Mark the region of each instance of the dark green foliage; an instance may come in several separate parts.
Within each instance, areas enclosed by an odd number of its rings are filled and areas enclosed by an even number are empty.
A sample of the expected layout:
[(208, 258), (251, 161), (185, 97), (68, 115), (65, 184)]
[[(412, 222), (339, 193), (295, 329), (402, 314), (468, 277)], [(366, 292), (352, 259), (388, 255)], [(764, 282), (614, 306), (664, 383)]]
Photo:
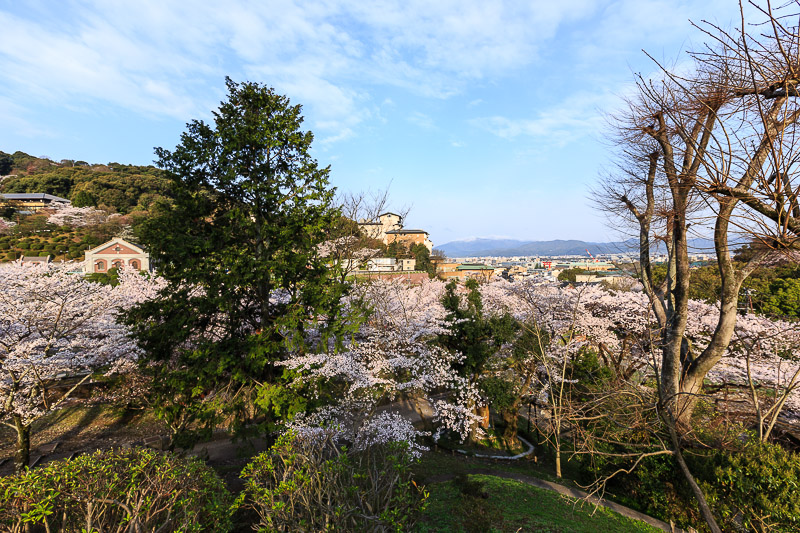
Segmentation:
[(55, 461), (44, 466), (15, 475), (0, 478), (0, 524), (7, 531), (22, 531), (28, 525), (46, 526), (48, 531), (84, 531), (89, 523), (93, 531), (155, 531), (172, 532), (229, 531), (232, 499), (224, 484), (212, 470), (197, 459), (186, 459), (144, 448), (101, 451), (71, 460)]
[(770, 282), (767, 287), (767, 291), (766, 295), (762, 294), (758, 299), (760, 302), (760, 311), (767, 315), (791, 318), (795, 319), (800, 318), (800, 279), (794, 278), (777, 278)]
[(282, 436), (270, 450), (258, 456), (246, 466), (241, 475), (245, 482), (245, 487), (239, 499), (239, 503), (254, 510), (260, 518), (259, 531), (315, 532), (320, 531), (410, 531), (420, 511), (424, 509), (427, 493), (412, 480), (410, 468), (412, 460), (405, 443), (372, 446), (362, 451), (354, 451), (341, 447), (325, 437), (311, 438), (296, 437), (290, 433)]
[(581, 268), (570, 268), (572, 269), (567, 269), (560, 272), (557, 279), (560, 281), (567, 281), (572, 283), (576, 283), (576, 276), (579, 274), (585, 274), (589, 271)]
[(13, 166), (13, 161), (10, 155), (0, 152), (0, 176), (11, 174)]
[(715, 304), (719, 300), (721, 291), (721, 282), (717, 266), (702, 266), (704, 267), (695, 268), (691, 270), (689, 298), (704, 301), (711, 304)]
[(518, 401), (518, 397), (515, 383), (496, 376), (490, 376), (481, 380), (480, 385), (481, 390), (485, 397), (489, 399), (490, 405), (499, 412), (503, 412), (515, 407)]
[[(237, 407), (226, 394), (256, 385), (273, 387), (283, 382), (283, 368), (275, 365), (292, 351), (316, 349), (306, 343), (306, 332), (313, 327), (325, 340), (340, 331), (339, 302), (345, 287), (316, 251), (338, 214), (332, 207), (333, 192), (328, 183), (329, 168), (319, 168), (309, 152), (314, 135), (301, 130), (301, 108), (267, 87), (254, 83), (237, 84), (228, 80), (229, 97), (214, 114), (214, 125), (192, 121), (174, 151), (157, 148), (158, 165), (165, 169), (172, 199), (155, 203), (150, 217), (138, 227), (138, 240), (147, 247), (160, 273), (170, 284), (160, 297), (134, 308), (126, 317), (145, 353), (144, 359), (155, 374), (154, 396), (158, 408), (178, 432), (197, 418), (210, 425), (215, 411)], [(279, 402), (263, 406), (261, 421), (267, 424), (290, 417), (297, 402)], [(234, 418), (241, 423), (248, 421), (243, 413)], [(275, 405), (285, 406), (287, 411), (275, 412)]]
[(440, 336), (439, 341), (444, 348), (464, 354), (465, 358), (457, 369), (463, 376), (474, 377), (484, 372), (486, 364), (492, 354), (496, 352), (502, 344), (510, 340), (517, 326), (509, 315), (488, 318), (483, 315), (483, 307), (477, 281), (469, 278), (464, 285), (468, 292), (462, 306), (462, 296), (457, 293), (457, 281), (452, 280), (447, 284), (443, 302), (447, 314), (448, 332)]
[(397, 241), (392, 241), (387, 247), (385, 256), (398, 259), (406, 259), (411, 257), (411, 253), (408, 248), (404, 243)]
[[(796, 265), (790, 264), (785, 266), (766, 267), (757, 269), (744, 282), (739, 297), (739, 307), (750, 312), (762, 313), (768, 316), (792, 319), (800, 318), (800, 268)], [(689, 297), (698, 300), (713, 304), (719, 300), (721, 284), (717, 268), (713, 266), (702, 266), (691, 270)], [(654, 280), (658, 283), (662, 282), (667, 268), (663, 265), (653, 265)], [(752, 250), (745, 250), (746, 253), (737, 254), (736, 259), (747, 259), (752, 257)]]
[(725, 530), (739, 529), (737, 524), (749, 531), (795, 532), (800, 530), (800, 500), (797, 496), (800, 485), (800, 455), (787, 451), (775, 444), (760, 442), (753, 438), (740, 449), (729, 451), (717, 451), (690, 461), (710, 505), (720, 519)]
[(410, 248), (410, 252), (416, 261), (415, 270), (424, 271), (430, 274), (435, 274), (435, 265), (432, 264), (430, 258), (430, 253), (427, 248), (422, 244), (415, 244)]
[(80, 190), (71, 195), (71, 200), (72, 206), (77, 207), (97, 206), (97, 200), (89, 193), (85, 190)]
[[(788, 451), (777, 445), (760, 442), (737, 426), (722, 426), (697, 429), (694, 444), (687, 443), (683, 455), (691, 472), (700, 486), (723, 531), (774, 531), (787, 532), (800, 530), (800, 503), (795, 496), (800, 480), (800, 455)], [(615, 475), (606, 485), (605, 493), (623, 504), (665, 521), (672, 520), (681, 527), (698, 526), (703, 520), (689, 486), (681, 472), (676, 459), (669, 453), (642, 458), (629, 475)], [(635, 424), (615, 431), (613, 426), (598, 418), (598, 423), (581, 424), (583, 431), (591, 431), (603, 437), (592, 443), (597, 453), (579, 458), (582, 468), (581, 482), (586, 483), (632, 467), (638, 453), (659, 449), (666, 436), (652, 431), (653, 423)], [(636, 420), (631, 405), (608, 403), (596, 411), (598, 416), (612, 418), (609, 414), (630, 410), (622, 419)], [(701, 403), (695, 414), (707, 421), (716, 415), (711, 406)]]
[(72, 177), (61, 173), (45, 173), (47, 174), (28, 175), (24, 175), (4, 180), (2, 184), (2, 191), (5, 193), (44, 193), (66, 198), (69, 194), (73, 184)]
[(119, 274), (117, 267), (112, 267), (106, 272), (97, 272), (86, 275), (86, 279), (93, 282), (107, 285), (116, 286), (119, 284), (118, 274)]
[(588, 349), (584, 349), (571, 361), (567, 370), (567, 379), (574, 380), (578, 382), (573, 384), (573, 388), (579, 390), (598, 390), (596, 391), (608, 390), (614, 377), (614, 373), (609, 367), (602, 364), (598, 358), (595, 351)]

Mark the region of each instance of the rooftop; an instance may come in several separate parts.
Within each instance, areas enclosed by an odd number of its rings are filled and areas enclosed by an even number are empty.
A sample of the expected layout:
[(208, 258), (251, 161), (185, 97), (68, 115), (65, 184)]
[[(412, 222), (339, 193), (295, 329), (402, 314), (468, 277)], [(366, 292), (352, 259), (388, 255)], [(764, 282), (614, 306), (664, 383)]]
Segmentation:
[(69, 200), (45, 193), (9, 193), (5, 194), (0, 194), (0, 196), (8, 200), (48, 200), (52, 202), (62, 202), (69, 203)]
[(387, 231), (386, 234), (428, 234), (428, 232), (423, 230), (417, 229), (398, 229), (400, 230), (395, 230)]
[(464, 270), (494, 270), (494, 267), (488, 265), (478, 264), (462, 264), (457, 267), (459, 271)]

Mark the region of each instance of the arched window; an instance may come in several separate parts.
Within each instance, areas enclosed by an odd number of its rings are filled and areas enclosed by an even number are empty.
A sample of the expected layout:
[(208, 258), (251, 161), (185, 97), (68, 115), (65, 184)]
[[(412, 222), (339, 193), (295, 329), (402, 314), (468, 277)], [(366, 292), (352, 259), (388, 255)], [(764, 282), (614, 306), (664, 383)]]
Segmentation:
[(106, 270), (106, 262), (103, 260), (97, 260), (95, 263), (95, 272), (105, 272)]
[(140, 265), (139, 261), (135, 259), (131, 259), (130, 261), (129, 259), (129, 265), (130, 267), (138, 270), (140, 269)]
[(112, 267), (115, 268), (121, 268), (123, 265), (123, 261), (121, 260), (114, 260), (112, 263)]

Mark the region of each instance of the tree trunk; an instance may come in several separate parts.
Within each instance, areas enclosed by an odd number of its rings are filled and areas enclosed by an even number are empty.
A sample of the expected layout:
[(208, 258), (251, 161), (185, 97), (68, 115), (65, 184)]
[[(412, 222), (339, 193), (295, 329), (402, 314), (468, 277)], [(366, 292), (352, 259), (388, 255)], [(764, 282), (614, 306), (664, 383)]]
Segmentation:
[(474, 444), (478, 442), (479, 427), (485, 430), (489, 429), (490, 414), (489, 407), (485, 405), (481, 406), (474, 406), (474, 412), (480, 419), (476, 426), (474, 422), (471, 426), (469, 436), (469, 442)]
[(488, 405), (486, 405), (476, 407), (476, 414), (481, 418), (480, 427), (484, 429), (488, 429), (490, 425), (490, 411)]
[(17, 433), (17, 447), (15, 455), (15, 472), (20, 473), (30, 465), (30, 424), (24, 424), (20, 415), (14, 415), (13, 418), (14, 423)]
[(505, 411), (502, 413), (502, 417), (505, 424), (505, 430), (504, 428), (503, 438), (507, 446), (511, 447), (515, 444), (517, 436), (518, 417), (519, 415), (518, 411), (519, 407), (515, 405), (513, 410)]
[(722, 533), (717, 523), (701, 489), (697, 483), (694, 477), (686, 464), (682, 454), (680, 441), (676, 432), (675, 426), (670, 419), (669, 415), (665, 415), (663, 421), (667, 424), (674, 449), (674, 454), (682, 473), (698, 503), (698, 507), (710, 530), (714, 533)]
[(556, 478), (562, 478), (561, 463), (561, 448), (560, 443), (558, 439), (556, 439), (555, 444), (555, 458)]

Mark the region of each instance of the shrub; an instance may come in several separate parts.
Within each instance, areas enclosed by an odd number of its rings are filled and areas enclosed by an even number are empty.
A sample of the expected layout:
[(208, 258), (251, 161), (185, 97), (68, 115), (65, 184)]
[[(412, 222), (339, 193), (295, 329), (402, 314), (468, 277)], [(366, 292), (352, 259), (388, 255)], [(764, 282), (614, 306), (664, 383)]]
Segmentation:
[(797, 496), (800, 479), (800, 455), (787, 451), (780, 446), (752, 439), (739, 450), (729, 451), (716, 451), (691, 466), (696, 469), (696, 475), (712, 509), (721, 519), (723, 529), (765, 532), (795, 532), (800, 530), (800, 500)]
[(50, 531), (159, 531), (167, 532), (230, 531), (231, 497), (219, 477), (208, 467), (197, 459), (186, 459), (144, 448), (97, 451), (94, 455), (80, 456), (72, 460), (56, 461), (42, 467), (0, 479), (0, 529), (7, 531), (23, 531), (34, 525)]
[(245, 467), (241, 475), (246, 485), (238, 501), (253, 510), (260, 518), (259, 527), (269, 531), (402, 531), (411, 530), (427, 499), (427, 493), (413, 482), (409, 468), (412, 460), (406, 444), (374, 445), (362, 451), (353, 451), (338, 445), (328, 437), (313, 439), (288, 433), (280, 438), (270, 450), (261, 454)]

